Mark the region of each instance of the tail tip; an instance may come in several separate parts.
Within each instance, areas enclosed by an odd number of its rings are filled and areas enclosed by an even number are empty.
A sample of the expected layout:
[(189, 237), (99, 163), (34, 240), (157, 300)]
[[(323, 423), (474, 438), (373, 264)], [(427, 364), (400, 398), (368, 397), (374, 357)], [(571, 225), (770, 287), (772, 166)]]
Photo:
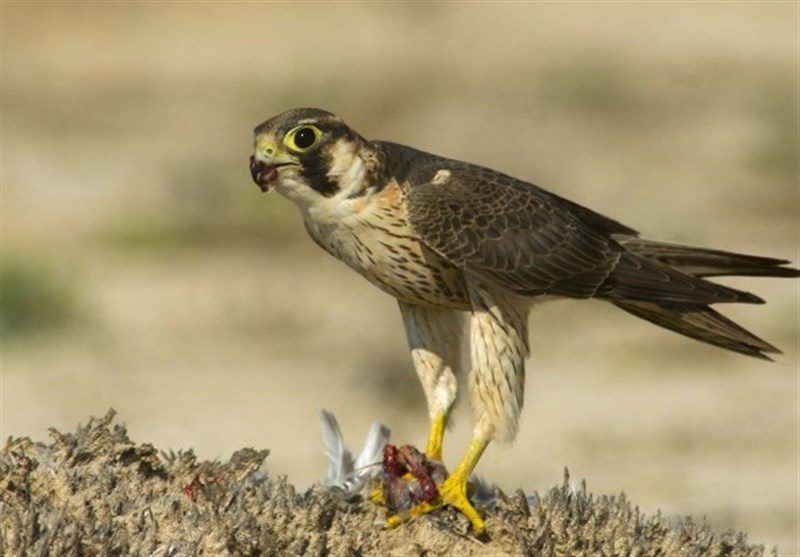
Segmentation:
[(756, 295), (749, 292), (741, 292), (739, 301), (745, 303), (755, 304), (762, 305), (766, 303), (764, 299)]

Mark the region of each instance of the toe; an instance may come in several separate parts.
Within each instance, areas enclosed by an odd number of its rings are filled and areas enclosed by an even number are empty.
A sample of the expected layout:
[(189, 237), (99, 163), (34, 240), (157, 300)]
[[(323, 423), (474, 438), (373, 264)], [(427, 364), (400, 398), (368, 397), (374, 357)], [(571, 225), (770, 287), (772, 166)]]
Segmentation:
[(393, 515), (386, 518), (386, 527), (390, 529), (394, 529), (404, 522), (403, 518), (399, 515)]
[(463, 482), (452, 482), (447, 481), (440, 488), (441, 499), (443, 504), (449, 505), (457, 509), (469, 519), (476, 534), (482, 534), (485, 530), (485, 524), (481, 516), (470, 502), (466, 493), (466, 484)]
[(383, 486), (378, 486), (369, 493), (368, 497), (370, 501), (378, 505), (384, 506), (387, 504), (385, 499)]

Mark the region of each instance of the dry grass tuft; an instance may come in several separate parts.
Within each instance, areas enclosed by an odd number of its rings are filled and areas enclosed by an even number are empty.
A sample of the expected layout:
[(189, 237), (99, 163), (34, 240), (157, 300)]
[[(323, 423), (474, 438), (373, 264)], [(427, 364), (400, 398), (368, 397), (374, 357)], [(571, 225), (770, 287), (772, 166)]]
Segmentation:
[(707, 524), (690, 519), (670, 520), (659, 514), (647, 518), (624, 497), (589, 495), (584, 482), (578, 490), (570, 486), (569, 478), (543, 496), (527, 497), (520, 491), (510, 497), (498, 491), (495, 506), (486, 510), (489, 541), (479, 541), (468, 535), (465, 521), (453, 512), (441, 512), (390, 531), (382, 527), (382, 512), (370, 503), (347, 501), (342, 495), (315, 488), (300, 494), (283, 478), (270, 477), (262, 469), (269, 450), (239, 449), (226, 464), (213, 461), (198, 462), (192, 451), (165, 455), (151, 445), (131, 442), (124, 427), (113, 424), (114, 410), (66, 435), (53, 429), (50, 444), (36, 443), (27, 438), (11, 438), (0, 455), (0, 554), (9, 555), (177, 555), (209, 554), (266, 555), (450, 555), (529, 554), (556, 555), (764, 555), (764, 547), (748, 544), (745, 534), (713, 531)]

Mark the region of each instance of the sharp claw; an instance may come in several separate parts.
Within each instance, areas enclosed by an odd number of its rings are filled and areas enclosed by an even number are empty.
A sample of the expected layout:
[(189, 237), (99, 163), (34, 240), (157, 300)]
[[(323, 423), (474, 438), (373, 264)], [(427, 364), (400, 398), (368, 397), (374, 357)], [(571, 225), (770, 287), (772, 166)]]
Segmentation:
[(470, 521), (474, 534), (479, 536), (485, 532), (485, 522), (475, 508), (469, 501), (466, 494), (466, 487), (459, 482), (446, 482), (440, 488), (441, 497), (433, 503), (424, 502), (402, 513), (389, 516), (386, 523), (388, 528), (396, 528), (404, 522), (413, 517), (427, 514), (446, 505), (454, 507)]

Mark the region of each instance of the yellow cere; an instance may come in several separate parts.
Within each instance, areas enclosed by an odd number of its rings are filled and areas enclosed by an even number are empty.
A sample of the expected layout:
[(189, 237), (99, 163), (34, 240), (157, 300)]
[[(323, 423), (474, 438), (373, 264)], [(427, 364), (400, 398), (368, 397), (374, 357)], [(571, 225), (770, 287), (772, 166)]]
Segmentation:
[(264, 156), (268, 157), (272, 157), (277, 151), (275, 143), (265, 136), (260, 137), (256, 138), (255, 146), (258, 153)]

